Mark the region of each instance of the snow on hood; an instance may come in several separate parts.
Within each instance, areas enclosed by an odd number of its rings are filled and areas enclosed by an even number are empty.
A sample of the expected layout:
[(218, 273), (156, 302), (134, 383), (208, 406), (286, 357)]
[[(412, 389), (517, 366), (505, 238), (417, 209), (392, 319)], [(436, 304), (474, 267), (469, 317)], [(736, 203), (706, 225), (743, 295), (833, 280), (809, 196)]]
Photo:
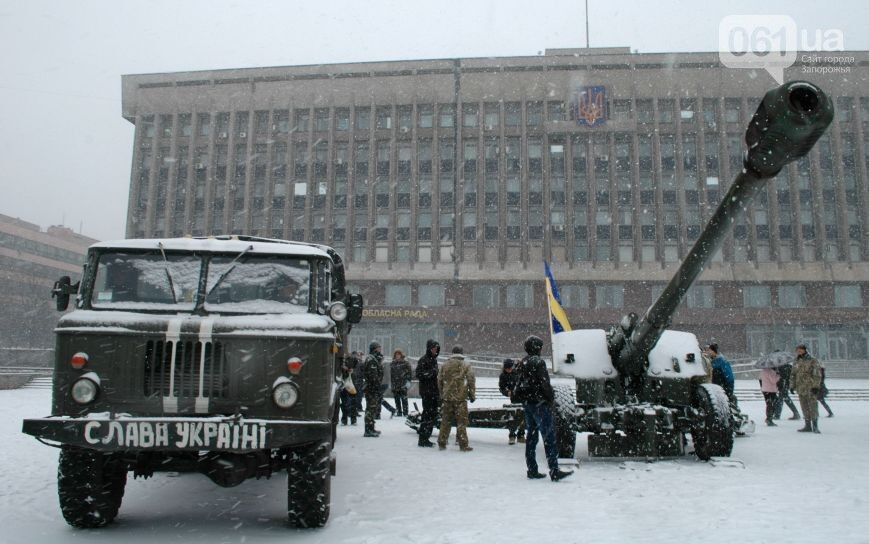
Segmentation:
[(168, 238), (164, 239), (130, 239), (100, 242), (92, 245), (93, 248), (121, 250), (125, 249), (148, 250), (158, 250), (161, 242), (164, 250), (169, 251), (177, 250), (189, 252), (195, 251), (202, 252), (220, 252), (239, 253), (252, 247), (249, 252), (263, 254), (283, 254), (329, 258), (328, 254), (317, 246), (288, 242), (290, 243), (246, 241), (245, 240), (208, 238), (204, 239), (186, 238)]
[(198, 333), (203, 323), (210, 322), (212, 334), (228, 334), (282, 336), (317, 335), (330, 336), (335, 323), (326, 316), (311, 314), (279, 314), (228, 316), (212, 314), (205, 316), (199, 316), (186, 314), (172, 315), (155, 315), (129, 312), (78, 310), (65, 315), (60, 319), (56, 331), (65, 332), (165, 333), (169, 322), (179, 322), (181, 333)]

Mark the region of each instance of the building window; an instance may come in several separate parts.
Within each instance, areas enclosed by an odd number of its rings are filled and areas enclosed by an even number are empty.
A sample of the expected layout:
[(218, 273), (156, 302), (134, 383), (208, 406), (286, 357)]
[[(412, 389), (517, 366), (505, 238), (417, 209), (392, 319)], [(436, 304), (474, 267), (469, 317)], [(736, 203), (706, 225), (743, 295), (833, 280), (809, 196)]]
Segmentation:
[(330, 120), (328, 108), (319, 108), (314, 110), (314, 131), (319, 132), (328, 132), (329, 128), (329, 120)]
[(528, 308), (533, 307), (533, 290), (531, 284), (520, 284), (518, 285), (507, 285), (505, 291), (505, 306), (512, 308)]
[(694, 285), (686, 292), (686, 303), (689, 308), (714, 308), (714, 287), (711, 285)]
[(562, 306), (566, 308), (590, 308), (589, 291), (589, 287), (586, 285), (562, 285), (558, 287)]
[(393, 125), (392, 124), (392, 106), (378, 106), (376, 110), (376, 129), (381, 130), (391, 129)]
[(521, 123), (521, 103), (517, 102), (509, 102), (505, 104), (505, 126), (512, 127), (518, 127)]
[(530, 127), (538, 127), (543, 125), (543, 102), (528, 102), (526, 105), (526, 124)]
[(615, 308), (623, 308), (624, 291), (624, 287), (621, 285), (599, 285), (595, 287), (596, 309)]
[(464, 127), (470, 128), (474, 128), (478, 126), (478, 106), (475, 104), (464, 104), (462, 107), (463, 116), (462, 125)]
[(473, 307), (480, 308), (495, 308), (499, 306), (499, 290), (498, 286), (492, 285), (477, 285), (473, 287), (472, 301)]
[(433, 109), (432, 105), (426, 104), (422, 104), (417, 106), (418, 114), (418, 123), (419, 128), (433, 128)]
[(745, 308), (766, 308), (771, 306), (771, 290), (769, 286), (745, 286), (743, 289), (743, 303)]
[(409, 285), (392, 284), (392, 285), (385, 285), (385, 304), (388, 306), (411, 306), (411, 289)]
[(778, 287), (778, 305), (782, 308), (802, 308), (806, 307), (806, 293), (804, 285), (783, 285)]
[(863, 299), (860, 285), (841, 285), (834, 287), (834, 303), (836, 307), (853, 308), (863, 307)]
[(347, 108), (339, 108), (335, 110), (336, 131), (348, 131), (350, 126), (350, 110)]
[(430, 284), (419, 285), (418, 293), (419, 305), (426, 307), (437, 307), (444, 306), (445, 302), (445, 289), (444, 285)]
[(297, 109), (294, 113), (294, 132), (306, 132), (309, 130), (310, 118), (310, 111), (307, 109)]
[(500, 107), (499, 103), (484, 103), (484, 128), (487, 130), (492, 130), (500, 126)]
[(355, 129), (358, 130), (366, 130), (366, 131), (370, 129), (370, 107), (363, 107), (361, 108), (356, 108), (355, 113)]
[(455, 126), (455, 107), (451, 104), (443, 104), (439, 106), (438, 115), (439, 128), (451, 128)]

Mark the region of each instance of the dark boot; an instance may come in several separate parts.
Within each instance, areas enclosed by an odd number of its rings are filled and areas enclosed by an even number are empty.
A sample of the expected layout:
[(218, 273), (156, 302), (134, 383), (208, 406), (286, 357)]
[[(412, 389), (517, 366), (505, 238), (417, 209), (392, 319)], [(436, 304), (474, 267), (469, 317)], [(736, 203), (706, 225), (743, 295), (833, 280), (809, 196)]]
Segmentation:
[(541, 479), (546, 477), (545, 475), (539, 472), (535, 471), (528, 471), (527, 474), (527, 478), (530, 479)]
[(433, 447), (434, 443), (429, 440), (419, 440), (418, 442), (418, 446), (421, 447)]
[(555, 482), (563, 479), (573, 474), (573, 471), (564, 471), (560, 469), (555, 469), (557, 470), (550, 471), (550, 479)]
[(772, 419), (767, 419), (766, 421), (766, 425), (769, 426), (777, 426), (773, 421)]
[(815, 420), (812, 420), (812, 432), (816, 434), (821, 434), (819, 429), (817, 419), (813, 419)]
[(806, 419), (804, 427), (802, 429), (798, 429), (798, 432), (812, 432), (812, 424), (810, 420)]

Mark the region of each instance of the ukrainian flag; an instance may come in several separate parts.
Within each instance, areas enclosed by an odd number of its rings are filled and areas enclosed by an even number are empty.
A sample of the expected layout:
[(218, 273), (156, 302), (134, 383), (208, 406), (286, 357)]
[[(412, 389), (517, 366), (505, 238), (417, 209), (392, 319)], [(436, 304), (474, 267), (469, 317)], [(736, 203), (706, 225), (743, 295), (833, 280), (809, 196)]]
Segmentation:
[(555, 280), (549, 267), (548, 262), (544, 261), (545, 273), (546, 290), (551, 321), (551, 327), (553, 334), (572, 330), (569, 323), (566, 313), (562, 307), (560, 297)]

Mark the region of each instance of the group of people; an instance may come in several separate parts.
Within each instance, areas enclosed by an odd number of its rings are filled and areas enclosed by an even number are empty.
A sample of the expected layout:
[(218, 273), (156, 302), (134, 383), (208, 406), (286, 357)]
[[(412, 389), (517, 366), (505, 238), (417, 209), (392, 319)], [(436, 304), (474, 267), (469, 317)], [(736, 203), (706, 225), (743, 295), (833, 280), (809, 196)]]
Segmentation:
[[(395, 350), (390, 367), (390, 384), (396, 406), (393, 406), (382, 397), (388, 386), (382, 383), (384, 375), (382, 348), (379, 343), (373, 341), (369, 347), (369, 355), (364, 358), (361, 353), (354, 351), (342, 362), (341, 372), (345, 385), (340, 394), (341, 425), (356, 425), (359, 414), (363, 412), (362, 399), (366, 399), (365, 414), (371, 413), (373, 420), (379, 419), (380, 406), (385, 407), (393, 416), (406, 416), (408, 412), (408, 401), (407, 396), (412, 376), (411, 366), (402, 350)], [(373, 423), (369, 424), (366, 416), (365, 436), (373, 437), (380, 434), (374, 428)]]
[(787, 393), (795, 392), (798, 396), (806, 425), (797, 432), (812, 432), (820, 435), (818, 424), (818, 402), (824, 407), (829, 417), (833, 417), (833, 413), (826, 401), (827, 388), (825, 382), (825, 369), (817, 360), (809, 354), (804, 344), (798, 344), (796, 348), (796, 357), (794, 365), (787, 364), (773, 368), (765, 368), (761, 370), (759, 380), (766, 407), (766, 425), (775, 426), (774, 420), (780, 419), (783, 404), (787, 404), (793, 413), (791, 420), (800, 420), (800, 414)]
[[(475, 377), (472, 367), (465, 361), (462, 346), (453, 346), (449, 359), (439, 368), (437, 363), (440, 350), (439, 343), (430, 339), (426, 345), (426, 353), (419, 359), (416, 371), (423, 408), (418, 434), (418, 447), (434, 447), (431, 439), (436, 421), (440, 415), (440, 425), (437, 441), (438, 449), (445, 451), (454, 422), (457, 429), (457, 440), (460, 451), (468, 452), (473, 451), (467, 435), (468, 417), (468, 402), (474, 403), (476, 396)], [(514, 402), (522, 404), (524, 413), (524, 429), (510, 428), (510, 444), (518, 438), (526, 443), (525, 454), (528, 479), (539, 479), (547, 476), (539, 471), (536, 457), (537, 442), (542, 437), (547, 460), (549, 478), (553, 481), (558, 481), (572, 474), (572, 471), (561, 470), (558, 465), (558, 449), (552, 413), (554, 394), (544, 360), (540, 356), (544, 342), (539, 337), (529, 336), (524, 345), (527, 356), (516, 365), (511, 361), (504, 364), (504, 371), (499, 379), (499, 389)]]

